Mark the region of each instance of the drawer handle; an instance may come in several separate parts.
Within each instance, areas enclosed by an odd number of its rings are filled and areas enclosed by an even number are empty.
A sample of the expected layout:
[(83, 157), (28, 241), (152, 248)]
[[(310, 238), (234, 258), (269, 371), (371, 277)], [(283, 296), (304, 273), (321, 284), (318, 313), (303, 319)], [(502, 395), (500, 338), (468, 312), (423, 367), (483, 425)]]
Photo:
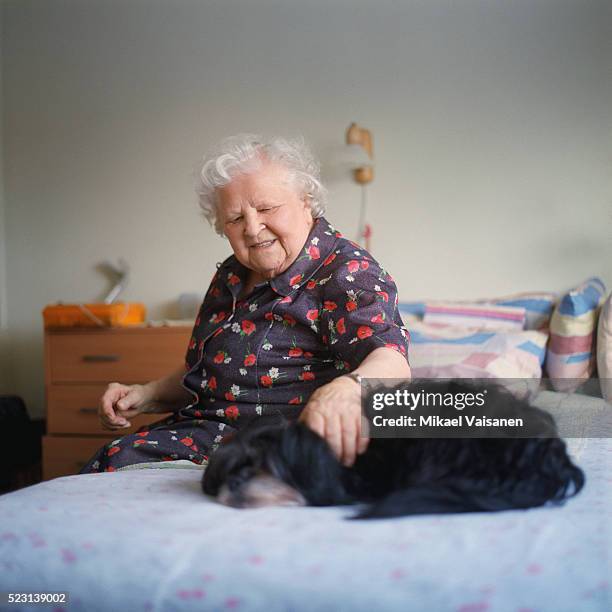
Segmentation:
[(97, 414), (98, 409), (94, 407), (81, 407), (80, 409), (79, 407), (79, 412), (85, 414)]
[(116, 362), (120, 360), (120, 355), (84, 355), (82, 358), (83, 361), (88, 363), (97, 362)]

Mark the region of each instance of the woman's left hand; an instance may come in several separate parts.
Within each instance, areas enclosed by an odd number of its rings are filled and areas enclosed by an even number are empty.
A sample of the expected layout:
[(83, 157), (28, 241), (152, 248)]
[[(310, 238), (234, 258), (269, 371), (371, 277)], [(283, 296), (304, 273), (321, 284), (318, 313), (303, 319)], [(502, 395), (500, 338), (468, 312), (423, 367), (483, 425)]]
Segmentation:
[(361, 436), (361, 386), (355, 381), (346, 377), (338, 377), (331, 382), (317, 389), (311, 396), (300, 416), (299, 420), (327, 441), (334, 453), (343, 464), (348, 467), (352, 466), (358, 454), (365, 452), (369, 442), (369, 438)]

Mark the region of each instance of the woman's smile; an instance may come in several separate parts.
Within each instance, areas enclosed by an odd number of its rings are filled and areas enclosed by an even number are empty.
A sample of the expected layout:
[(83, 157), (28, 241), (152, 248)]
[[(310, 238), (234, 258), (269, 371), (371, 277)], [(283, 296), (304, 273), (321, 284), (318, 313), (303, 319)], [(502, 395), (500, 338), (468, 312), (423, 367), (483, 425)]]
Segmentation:
[(266, 241), (257, 243), (251, 246), (250, 248), (256, 249), (260, 250), (265, 249), (273, 245), (276, 241), (276, 239)]
[(296, 190), (288, 170), (277, 163), (263, 162), (257, 172), (237, 175), (230, 183), (218, 190), (218, 206), (225, 233), (238, 260), (250, 271), (251, 281), (261, 278), (273, 278), (284, 272), (297, 259), (314, 223), (310, 207), (302, 193)]

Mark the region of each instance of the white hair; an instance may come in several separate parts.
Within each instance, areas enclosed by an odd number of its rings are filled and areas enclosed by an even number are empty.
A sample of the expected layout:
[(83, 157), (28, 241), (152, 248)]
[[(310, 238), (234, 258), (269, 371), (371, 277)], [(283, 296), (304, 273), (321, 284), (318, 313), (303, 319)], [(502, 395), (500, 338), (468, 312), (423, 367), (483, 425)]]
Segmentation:
[(226, 186), (239, 174), (247, 174), (257, 171), (265, 161), (279, 163), (287, 169), (294, 185), (300, 196), (307, 196), (313, 218), (320, 218), (325, 212), (327, 197), (327, 190), (322, 184), (320, 178), (320, 165), (305, 143), (303, 139), (289, 140), (277, 137), (268, 139), (252, 134), (239, 134), (223, 140), (205, 156), (198, 178), (196, 190), (203, 214), (219, 235), (224, 235), (218, 216), (217, 205), (217, 189)]

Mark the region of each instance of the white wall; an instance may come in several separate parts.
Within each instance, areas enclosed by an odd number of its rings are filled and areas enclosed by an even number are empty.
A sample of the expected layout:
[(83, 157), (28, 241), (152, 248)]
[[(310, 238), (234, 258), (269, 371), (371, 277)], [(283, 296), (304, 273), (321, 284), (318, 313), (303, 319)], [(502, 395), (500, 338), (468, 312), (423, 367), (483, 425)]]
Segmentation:
[[(5, 207), (4, 196), (3, 163), (3, 152), (2, 123), (0, 120), (0, 394), (11, 393), (11, 388), (9, 370), (10, 359), (8, 343), (8, 320), (6, 286), (6, 277), (5, 218), (4, 209)], [(0, 117), (2, 117), (2, 65), (0, 62)], [(3, 37), (2, 34), (3, 24), (2, 13), (0, 9), (0, 48), (1, 50)]]
[(96, 300), (107, 287), (94, 267), (100, 260), (124, 256), (132, 265), (132, 280), (124, 298), (145, 301), (153, 318), (172, 315), (179, 292), (204, 292), (216, 262), (228, 255), (229, 247), (200, 220), (192, 193), (192, 171), (203, 151), (222, 136), (243, 130), (305, 135), (323, 160), (332, 195), (328, 218), (349, 235), (356, 229), (359, 191), (333, 163), (349, 122), (357, 120), (374, 131), (377, 170), (369, 195), (374, 255), (395, 275), (403, 300), (427, 297), (465, 298), (531, 289), (561, 290), (595, 273), (612, 285), (612, 180), (610, 171), (612, 102), (612, 4), (603, 0), (424, 1), (358, 0), (220, 0), (201, 2), (146, 0), (10, 0), (4, 4), (4, 144), (8, 309), (16, 387), (34, 412), (42, 412), (42, 308), (51, 301)]

